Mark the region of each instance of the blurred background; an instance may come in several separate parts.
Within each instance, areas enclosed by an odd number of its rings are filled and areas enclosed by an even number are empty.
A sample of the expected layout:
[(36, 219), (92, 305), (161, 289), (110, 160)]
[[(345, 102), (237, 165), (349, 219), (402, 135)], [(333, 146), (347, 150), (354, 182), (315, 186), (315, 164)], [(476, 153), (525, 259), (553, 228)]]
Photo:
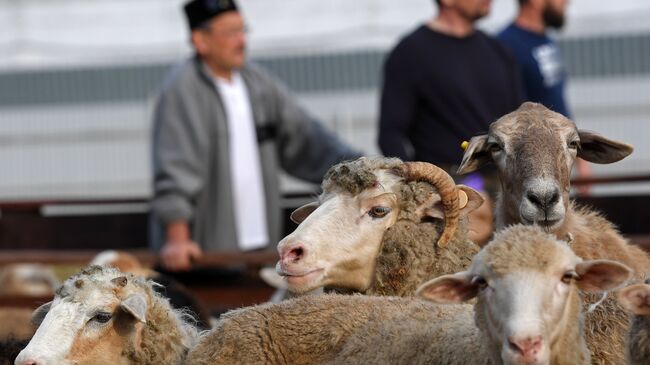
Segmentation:
[[(180, 1), (168, 0), (0, 0), (0, 201), (126, 198), (147, 198), (150, 194), (149, 142), (152, 104), (168, 68), (191, 52)], [(349, 142), (370, 153), (377, 153), (376, 136), (381, 69), (385, 54), (401, 36), (435, 14), (433, 1), (337, 0), (324, 1), (304, 0), (241, 0), (241, 7), (250, 27), (249, 40), (251, 56), (288, 84), (308, 109)], [(558, 37), (570, 78), (568, 97), (578, 125), (635, 145), (635, 154), (617, 164), (593, 166), (595, 175), (634, 174), (650, 170), (650, 147), (644, 140), (650, 130), (647, 120), (650, 109), (650, 40), (650, 2), (639, 0), (605, 2), (574, 0), (569, 4), (568, 25)], [(503, 27), (515, 14), (516, 0), (494, 0), (492, 14), (479, 25), (490, 33)], [(641, 194), (650, 191), (648, 184), (619, 186), (596, 186), (593, 194)], [(287, 192), (300, 186), (287, 184)]]
[[(150, 136), (153, 102), (170, 67), (191, 53), (180, 0), (0, 0), (0, 251), (0, 263), (34, 260), (49, 263), (78, 262), (87, 257), (66, 251), (59, 257), (48, 251), (27, 251), (23, 249), (146, 249), (148, 201), (151, 195)], [(435, 15), (434, 0), (390, 1), (386, 0), (238, 0), (249, 27), (249, 55), (286, 83), (309, 111), (319, 117), (325, 125), (354, 146), (375, 155), (381, 70), (385, 55), (403, 35)], [(650, 3), (646, 0), (621, 0), (615, 1), (571, 0), (566, 28), (557, 36), (569, 74), (568, 98), (578, 126), (636, 146), (633, 155), (613, 165), (593, 165), (594, 177), (616, 182), (594, 185), (591, 196), (582, 200), (600, 208), (627, 233), (642, 243), (649, 233), (647, 207), (650, 202), (650, 147), (645, 139), (650, 133)], [(505, 26), (515, 16), (516, 0), (494, 0), (491, 15), (478, 24), (490, 34)], [(317, 187), (286, 178), (283, 182), (284, 206), (287, 212), (309, 200)], [(63, 278), (70, 270), (64, 268), (58, 275)], [(245, 304), (234, 299), (233, 305)]]

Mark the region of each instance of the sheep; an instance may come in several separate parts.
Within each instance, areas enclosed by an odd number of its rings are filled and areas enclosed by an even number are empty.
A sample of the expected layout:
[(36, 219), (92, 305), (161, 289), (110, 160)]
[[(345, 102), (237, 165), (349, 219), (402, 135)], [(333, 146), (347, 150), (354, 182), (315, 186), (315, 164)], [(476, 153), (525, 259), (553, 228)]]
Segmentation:
[(212, 320), (209, 310), (205, 304), (198, 298), (185, 286), (173, 278), (146, 267), (133, 255), (127, 252), (121, 251), (107, 250), (99, 253), (91, 260), (90, 265), (108, 266), (112, 266), (124, 273), (130, 273), (136, 276), (140, 276), (153, 281), (157, 284), (152, 287), (157, 293), (169, 299), (171, 306), (175, 309), (181, 309), (193, 318), (196, 326), (199, 330), (206, 330), (211, 328), (210, 324)]
[(637, 284), (629, 286), (621, 290), (618, 294), (618, 299), (622, 306), (634, 314), (628, 338), (627, 351), (628, 365), (645, 365), (650, 364), (650, 280), (646, 280), (645, 284)]
[(0, 268), (0, 295), (5, 296), (22, 296), (51, 297), (60, 284), (58, 279), (51, 268), (40, 264), (32, 264), (23, 263), (19, 264), (10, 264)]
[(322, 185), (323, 192), (317, 201), (299, 208), (290, 215), (300, 226), (278, 243), (279, 262), (276, 267), (278, 273), (286, 277), (289, 290), (296, 293), (303, 293), (322, 287), (349, 290), (366, 294), (402, 296), (412, 295), (419, 284), (429, 278), (459, 270), (467, 266), (479, 248), (467, 239), (466, 215), (480, 205), (483, 199), (479, 193), (468, 187), (455, 184), (447, 173), (431, 164), (419, 162), (403, 162), (399, 159), (377, 158), (363, 158), (334, 165), (325, 175)]
[(155, 293), (152, 282), (123, 273), (113, 268), (97, 266), (91, 266), (72, 276), (57, 290), (54, 300), (34, 310), (33, 320), (40, 326), (25, 349), (21, 351), (16, 360), (16, 365), (58, 364), (62, 365), (77, 364), (181, 364), (187, 352), (195, 343), (198, 336), (196, 329), (185, 321), (183, 313), (172, 310), (167, 300)]
[(459, 321), (469, 325), (466, 332), (470, 335), (460, 339), (469, 343), (475, 339), (471, 335), (476, 332), (472, 323), (471, 306), (440, 306), (410, 297), (371, 296), (358, 294), (348, 295), (328, 293), (320, 295), (296, 297), (277, 303), (269, 303), (231, 311), (223, 314), (214, 330), (201, 336), (200, 341), (189, 353), (185, 363), (195, 365), (230, 364), (288, 364), (297, 365), (334, 363), (338, 353), (342, 351), (350, 336), (364, 336), (366, 324), (395, 318), (394, 322), (408, 320), (416, 324), (427, 323), (428, 327), (435, 326), (440, 329), (440, 341), (447, 343), (453, 340), (444, 329), (453, 326)]
[[(224, 315), (213, 332), (202, 339), (188, 355), (187, 362), (194, 365), (229, 364), (435, 364), (444, 365), (487, 364), (550, 364), (581, 364), (586, 364), (589, 360), (580, 325), (580, 299), (577, 288), (590, 291), (608, 290), (627, 280), (632, 272), (626, 266), (609, 260), (582, 261), (562, 242), (536, 228), (519, 226), (498, 234), (488, 246), (476, 256), (469, 270), (435, 279), (419, 287), (417, 295), (425, 299), (442, 303), (458, 303), (478, 296), (474, 320), (471, 306), (466, 304), (442, 305), (426, 302), (414, 297), (406, 298), (331, 294), (303, 297), (276, 304), (268, 304), (232, 311)], [(489, 326), (485, 316), (498, 320), (497, 328)], [(505, 328), (511, 338), (503, 334)]]
[[(578, 206), (569, 200), (570, 172), (576, 157), (597, 163), (611, 163), (621, 160), (633, 151), (631, 146), (608, 139), (595, 133), (577, 129), (573, 122), (539, 104), (529, 102), (523, 104), (515, 111), (502, 117), (491, 125), (487, 134), (471, 138), (457, 173), (462, 174), (468, 173), (490, 162), (496, 163), (501, 187), (501, 191), (496, 203), (495, 214), (495, 226), (497, 230), (512, 224), (521, 223), (538, 225), (561, 239), (569, 239), (576, 254), (585, 259), (609, 259), (621, 262), (635, 270), (635, 280), (644, 279), (650, 266), (650, 258), (642, 249), (627, 242), (618, 232), (615, 227), (598, 213)], [(586, 315), (587, 340), (592, 352), (592, 360), (598, 364), (621, 364), (624, 360), (624, 339), (627, 328), (628, 316), (614, 298), (608, 298)], [(589, 295), (584, 305), (591, 305), (600, 301), (601, 296)]]

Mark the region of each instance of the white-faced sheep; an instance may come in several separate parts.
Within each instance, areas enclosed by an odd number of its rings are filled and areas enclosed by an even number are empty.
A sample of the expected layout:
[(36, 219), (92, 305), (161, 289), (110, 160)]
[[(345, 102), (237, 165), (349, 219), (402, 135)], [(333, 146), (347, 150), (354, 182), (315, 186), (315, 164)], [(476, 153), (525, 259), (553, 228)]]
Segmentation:
[[(609, 259), (621, 262), (635, 270), (635, 279), (643, 279), (650, 267), (650, 258), (642, 249), (627, 242), (618, 232), (615, 227), (598, 213), (577, 206), (569, 200), (570, 173), (576, 157), (597, 163), (611, 163), (622, 159), (633, 151), (631, 146), (608, 139), (595, 133), (577, 129), (575, 124), (563, 116), (535, 103), (524, 103), (519, 109), (502, 117), (491, 125), (488, 134), (472, 138), (459, 168), (459, 173), (468, 173), (492, 161), (497, 167), (501, 185), (501, 192), (495, 208), (496, 230), (517, 223), (538, 225), (562, 239), (570, 238), (572, 248), (577, 255), (585, 259)], [(627, 330), (628, 316), (611, 296), (586, 315), (587, 340), (592, 352), (592, 360), (598, 364), (621, 364), (624, 360), (624, 338)], [(589, 295), (585, 304), (590, 305), (600, 300), (599, 296)]]
[(467, 266), (479, 248), (466, 238), (465, 216), (481, 204), (483, 199), (475, 190), (455, 184), (447, 173), (431, 164), (418, 162), (404, 163), (398, 159), (362, 158), (333, 166), (325, 175), (322, 185), (323, 191), (317, 202), (299, 208), (292, 215), (292, 219), (301, 224), (278, 244), (280, 259), (277, 265), (277, 272), (286, 277), (290, 291), (301, 293), (320, 287), (342, 288), (367, 294), (405, 296), (412, 295), (420, 283), (435, 276), (457, 271)]
[(589, 363), (589, 353), (585, 346), (582, 332), (579, 288), (590, 291), (609, 290), (629, 278), (630, 270), (624, 265), (608, 260), (582, 261), (562, 242), (536, 228), (519, 226), (499, 234), (477, 257), (468, 271), (435, 279), (421, 287), (418, 294), (427, 299), (445, 303), (456, 303), (478, 296), (474, 317), (470, 305), (438, 305), (411, 298), (327, 295), (298, 298), (278, 304), (268, 304), (229, 312), (221, 320), (211, 341), (201, 341), (188, 355), (188, 363), (199, 365), (218, 364), (421, 364), (437, 365), (496, 364), (567, 364), (576, 365)]
[[(439, 324), (435, 324), (427, 331), (425, 325), (407, 321), (389, 321), (370, 323), (361, 331), (369, 334), (352, 336), (333, 364), (378, 363), (389, 357), (391, 363), (428, 364), (451, 364), (584, 365), (589, 363), (590, 354), (585, 344), (579, 290), (594, 292), (612, 289), (626, 281), (631, 276), (631, 270), (625, 265), (609, 260), (584, 261), (576, 256), (565, 243), (537, 228), (518, 225), (496, 234), (494, 238), (475, 258), (467, 271), (436, 278), (418, 288), (418, 296), (437, 303), (456, 304), (478, 297), (474, 310), (474, 318), (480, 334), (470, 344), (447, 341), (443, 346), (435, 341), (439, 334)], [(478, 358), (472, 357), (478, 352), (486, 355)], [(426, 344), (410, 347), (411, 343)], [(456, 328), (446, 329), (453, 333)]]
[(629, 286), (621, 290), (618, 294), (618, 299), (625, 308), (634, 314), (628, 338), (627, 351), (628, 365), (645, 365), (650, 364), (650, 280), (646, 280), (645, 284), (637, 284)]
[(151, 282), (122, 273), (115, 269), (97, 266), (91, 266), (68, 279), (58, 291), (53, 301), (38, 308), (34, 313), (34, 321), (40, 324), (33, 338), (16, 359), (16, 365), (118, 364), (181, 364), (188, 351), (195, 343), (197, 336), (196, 329), (184, 321), (184, 315), (171, 309), (167, 301), (154, 292)]

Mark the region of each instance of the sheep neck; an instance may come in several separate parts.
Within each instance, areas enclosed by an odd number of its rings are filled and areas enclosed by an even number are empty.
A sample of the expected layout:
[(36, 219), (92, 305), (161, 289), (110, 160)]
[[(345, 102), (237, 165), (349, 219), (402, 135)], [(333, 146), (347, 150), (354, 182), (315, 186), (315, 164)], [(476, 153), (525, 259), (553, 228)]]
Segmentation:
[(412, 296), (420, 284), (426, 280), (439, 276), (465, 270), (469, 265), (473, 256), (480, 248), (466, 238), (466, 227), (465, 222), (461, 222), (459, 228), (447, 247), (443, 248), (437, 246), (437, 238), (442, 230), (441, 225), (428, 222), (416, 223), (410, 220), (400, 220), (384, 234), (376, 264), (373, 282), (363, 294), (387, 296)]

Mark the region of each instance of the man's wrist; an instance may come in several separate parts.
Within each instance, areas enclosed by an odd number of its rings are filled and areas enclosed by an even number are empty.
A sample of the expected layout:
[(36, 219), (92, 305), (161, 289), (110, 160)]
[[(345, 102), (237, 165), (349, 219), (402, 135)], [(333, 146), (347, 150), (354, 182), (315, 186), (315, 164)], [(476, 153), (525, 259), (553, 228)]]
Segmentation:
[(188, 226), (187, 222), (183, 221), (176, 221), (168, 224), (166, 230), (167, 241), (171, 244), (180, 244), (178, 245), (189, 243), (191, 240)]

